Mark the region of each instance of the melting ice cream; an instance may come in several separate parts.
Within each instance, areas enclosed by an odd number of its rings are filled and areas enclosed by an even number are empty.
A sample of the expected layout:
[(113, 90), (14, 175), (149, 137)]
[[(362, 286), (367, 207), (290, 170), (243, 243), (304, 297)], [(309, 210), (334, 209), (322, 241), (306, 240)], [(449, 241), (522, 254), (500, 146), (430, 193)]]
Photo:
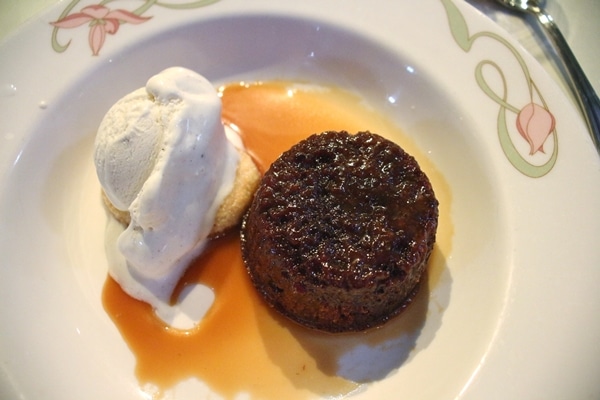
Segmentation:
[(97, 134), (94, 157), (98, 176), (106, 196), (115, 208), (130, 213), (130, 224), (116, 240), (117, 251), (111, 253), (118, 259), (109, 260), (111, 276), (132, 296), (155, 305), (159, 302), (167, 302), (176, 284), (189, 264), (204, 248), (220, 204), (232, 189), (239, 160), (239, 155), (234, 144), (228, 139), (221, 121), (221, 101), (211, 83), (203, 77), (185, 68), (169, 68), (148, 80), (146, 86), (123, 97), (110, 109), (102, 121)]

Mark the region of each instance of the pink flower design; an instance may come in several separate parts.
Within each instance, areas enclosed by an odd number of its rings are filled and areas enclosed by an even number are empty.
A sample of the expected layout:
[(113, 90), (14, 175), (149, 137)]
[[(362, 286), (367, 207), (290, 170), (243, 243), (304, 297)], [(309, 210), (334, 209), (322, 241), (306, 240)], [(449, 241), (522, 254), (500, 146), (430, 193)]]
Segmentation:
[(75, 28), (89, 22), (90, 30), (88, 40), (94, 56), (98, 54), (104, 43), (107, 34), (114, 35), (118, 30), (121, 23), (126, 22), (134, 24), (139, 24), (144, 22), (152, 17), (141, 17), (131, 12), (122, 9), (112, 10), (102, 5), (91, 5), (83, 8), (81, 12), (69, 15), (51, 24), (56, 27), (61, 28)]
[(518, 113), (517, 120), (517, 128), (520, 135), (530, 144), (530, 156), (539, 151), (544, 152), (543, 145), (550, 134), (554, 131), (555, 125), (555, 120), (553, 115), (545, 108), (532, 102), (528, 104)]

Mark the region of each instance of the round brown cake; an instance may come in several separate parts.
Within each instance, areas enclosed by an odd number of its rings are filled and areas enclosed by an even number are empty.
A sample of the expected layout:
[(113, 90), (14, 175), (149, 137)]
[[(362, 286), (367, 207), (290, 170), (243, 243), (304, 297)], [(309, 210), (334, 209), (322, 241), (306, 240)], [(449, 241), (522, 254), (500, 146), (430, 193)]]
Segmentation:
[(378, 135), (367, 132), (353, 134), (332, 131), (310, 136), (281, 155), (265, 174), (245, 217), (242, 229), (242, 254), (253, 283), (269, 304), (289, 318), (308, 327), (331, 332), (344, 332), (364, 330), (382, 324), (405, 308), (417, 290), (435, 241), (438, 215), (438, 204), (428, 178), (420, 169), (415, 159), (394, 143)]

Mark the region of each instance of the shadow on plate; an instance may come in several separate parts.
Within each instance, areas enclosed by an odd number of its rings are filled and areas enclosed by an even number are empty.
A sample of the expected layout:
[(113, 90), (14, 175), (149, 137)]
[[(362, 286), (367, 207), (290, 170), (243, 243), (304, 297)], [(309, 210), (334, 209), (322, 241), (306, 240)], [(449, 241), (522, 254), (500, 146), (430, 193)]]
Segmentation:
[[(422, 281), (420, 289), (409, 306), (403, 312), (380, 327), (357, 333), (331, 334), (305, 328), (280, 315), (275, 310), (270, 310), (271, 317), (288, 330), (309, 355), (314, 358), (316, 365), (327, 376), (338, 376), (357, 383), (369, 383), (381, 380), (398, 370), (414, 357), (432, 341), (437, 330), (441, 325), (442, 315), (449, 302), (451, 280), (444, 256), (436, 244), (431, 257), (428, 272)], [(266, 349), (273, 361), (296, 386), (310, 385), (310, 381), (300, 378), (296, 368), (292, 368), (287, 360), (289, 356), (279, 345), (268, 340), (269, 332), (263, 332), (264, 344)]]

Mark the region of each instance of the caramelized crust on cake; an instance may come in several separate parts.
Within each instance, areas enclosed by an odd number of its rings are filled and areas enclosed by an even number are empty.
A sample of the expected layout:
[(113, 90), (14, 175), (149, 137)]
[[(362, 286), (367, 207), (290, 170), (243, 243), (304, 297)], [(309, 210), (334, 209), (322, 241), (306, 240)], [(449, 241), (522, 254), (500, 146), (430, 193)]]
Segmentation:
[[(247, 209), (258, 186), (260, 179), (260, 173), (249, 155), (244, 152), (240, 152), (240, 162), (237, 169), (233, 189), (221, 204), (215, 216), (215, 220), (212, 229), (210, 233), (210, 237), (218, 237), (240, 224), (244, 214)], [(118, 209), (112, 204), (103, 191), (102, 196), (105, 205), (112, 215), (121, 223), (128, 226), (130, 222), (130, 216), (128, 211), (123, 211)]]
[(346, 132), (324, 132), (310, 137), (294, 146), (274, 162), (263, 178), (242, 224), (242, 254), (253, 283), (269, 305), (291, 319), (307, 327), (332, 332), (360, 331), (380, 325), (405, 308), (416, 291), (434, 244), (437, 227), (438, 205), (431, 184), (414, 159), (393, 142), (368, 132), (352, 135)]

